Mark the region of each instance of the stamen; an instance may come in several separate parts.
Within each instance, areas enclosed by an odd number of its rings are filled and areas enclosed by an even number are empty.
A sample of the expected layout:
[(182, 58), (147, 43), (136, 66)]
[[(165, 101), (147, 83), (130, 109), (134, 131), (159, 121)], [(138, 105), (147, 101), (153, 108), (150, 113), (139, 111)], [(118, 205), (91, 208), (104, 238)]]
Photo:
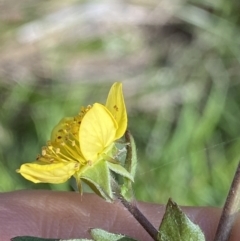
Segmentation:
[(42, 156), (45, 156), (47, 152), (46, 153), (46, 149), (42, 149)]
[(93, 164), (94, 163), (90, 160), (88, 160), (87, 163), (88, 166), (92, 166)]
[(82, 119), (91, 107), (92, 106), (87, 106), (86, 108), (82, 107), (79, 114), (73, 118), (69, 119), (64, 122), (61, 122), (60, 129), (57, 130), (55, 139), (52, 141), (48, 141), (46, 146), (43, 147), (41, 155), (37, 156), (37, 160), (41, 160), (47, 162), (61, 162), (76, 161), (76, 169), (80, 165), (86, 165), (86, 163), (92, 166), (92, 162), (88, 162), (83, 158), (80, 148), (79, 139), (79, 134), (78, 136), (80, 126)]

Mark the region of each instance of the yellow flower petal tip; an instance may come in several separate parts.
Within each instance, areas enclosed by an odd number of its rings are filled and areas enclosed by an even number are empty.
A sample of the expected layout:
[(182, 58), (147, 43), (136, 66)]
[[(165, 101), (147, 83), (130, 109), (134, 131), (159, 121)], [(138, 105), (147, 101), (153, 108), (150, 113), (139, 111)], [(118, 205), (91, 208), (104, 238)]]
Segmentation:
[(57, 184), (58, 183), (62, 183), (66, 181), (79, 169), (79, 165), (76, 163), (72, 162), (68, 162), (64, 163), (64, 162), (55, 163), (50, 165), (46, 163), (36, 162), (32, 162), (34, 163), (28, 163), (21, 165), (20, 169), (16, 171), (21, 174), (26, 179), (35, 183), (53, 183)]
[(117, 82), (113, 84), (109, 92), (108, 97), (106, 102), (106, 106), (109, 111), (110, 111), (117, 122), (118, 124), (118, 129), (116, 133), (115, 139), (117, 139), (121, 138), (124, 134), (126, 130), (127, 126), (127, 113), (124, 100), (122, 88), (122, 83), (118, 82)]

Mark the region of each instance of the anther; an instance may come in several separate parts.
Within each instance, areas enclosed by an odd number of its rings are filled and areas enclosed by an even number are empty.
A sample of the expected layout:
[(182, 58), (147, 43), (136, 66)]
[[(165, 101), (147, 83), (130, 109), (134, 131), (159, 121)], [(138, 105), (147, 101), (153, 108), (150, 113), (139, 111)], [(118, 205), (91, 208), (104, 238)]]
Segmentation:
[(90, 160), (88, 160), (87, 163), (90, 167), (91, 166), (93, 165), (93, 162)]

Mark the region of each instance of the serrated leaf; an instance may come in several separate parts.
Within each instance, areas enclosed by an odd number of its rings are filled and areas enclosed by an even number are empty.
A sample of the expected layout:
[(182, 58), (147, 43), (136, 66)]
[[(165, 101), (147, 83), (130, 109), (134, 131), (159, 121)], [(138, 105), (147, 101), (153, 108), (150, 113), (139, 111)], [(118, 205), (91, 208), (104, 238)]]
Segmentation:
[(156, 240), (161, 241), (205, 241), (205, 239), (204, 235), (199, 226), (195, 224), (184, 214), (176, 203), (175, 203), (170, 199), (169, 199), (163, 219), (161, 224), (159, 228), (158, 239)]
[(111, 202), (113, 199), (113, 195), (111, 185), (111, 175), (106, 161), (105, 160), (101, 160), (96, 164), (92, 167), (90, 167), (85, 171), (83, 173), (80, 178), (84, 181), (92, 188), (95, 193), (99, 194), (106, 200)]
[(117, 234), (111, 233), (101, 229), (90, 229), (90, 233), (91, 235), (94, 239), (94, 241), (138, 241), (134, 239), (127, 236), (121, 234)]

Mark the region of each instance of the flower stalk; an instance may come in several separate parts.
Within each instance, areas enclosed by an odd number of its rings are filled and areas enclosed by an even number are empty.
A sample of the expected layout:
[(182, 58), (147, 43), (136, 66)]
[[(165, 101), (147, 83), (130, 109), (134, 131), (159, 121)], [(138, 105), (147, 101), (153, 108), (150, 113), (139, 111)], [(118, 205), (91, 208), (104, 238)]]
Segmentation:
[[(118, 199), (122, 204), (133, 216), (141, 225), (155, 241), (157, 241), (158, 232), (155, 228), (143, 214), (138, 208), (133, 200), (134, 200), (132, 189), (132, 182), (128, 178), (124, 178), (124, 184), (121, 186), (117, 185), (119, 184), (114, 180), (112, 180), (112, 185), (116, 199)], [(136, 147), (133, 136), (131, 134), (129, 130), (128, 129), (125, 133), (125, 138), (127, 145), (127, 151), (126, 160), (124, 166), (126, 169), (131, 175), (134, 178), (136, 172), (137, 162), (137, 158)]]
[(230, 188), (220, 219), (215, 237), (214, 241), (228, 241), (232, 230), (233, 225), (236, 219), (237, 214), (240, 206), (240, 163), (239, 161), (237, 169)]
[(121, 194), (117, 193), (115, 194), (118, 199), (123, 205), (123, 206), (127, 208), (127, 209), (141, 225), (148, 233), (153, 239), (153, 240), (157, 241), (158, 232), (155, 228), (143, 214), (133, 202), (130, 202), (125, 199)]

